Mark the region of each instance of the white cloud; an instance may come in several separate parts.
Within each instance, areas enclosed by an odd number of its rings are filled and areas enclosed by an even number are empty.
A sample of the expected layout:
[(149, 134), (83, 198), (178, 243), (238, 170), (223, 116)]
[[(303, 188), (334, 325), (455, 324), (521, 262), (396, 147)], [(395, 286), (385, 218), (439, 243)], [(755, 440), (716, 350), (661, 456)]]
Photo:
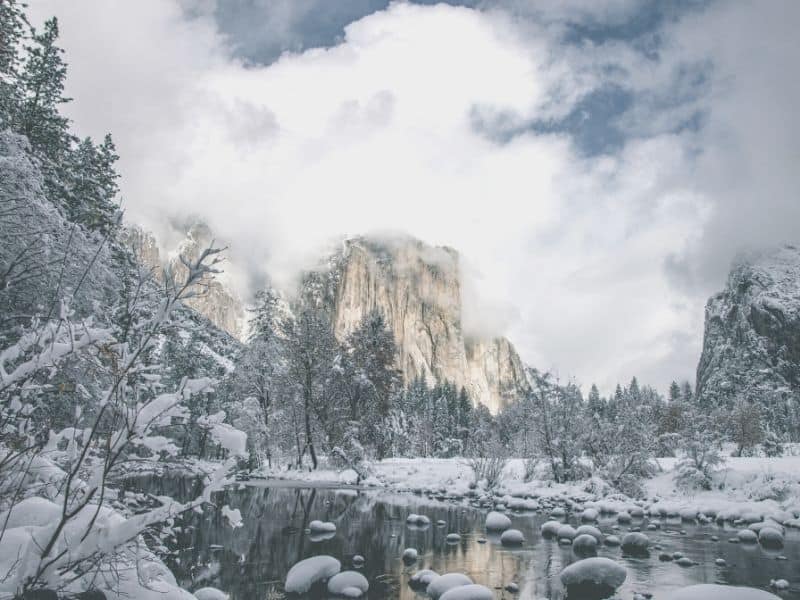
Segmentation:
[[(268, 67), (246, 67), (232, 58), (207, 16), (187, 20), (173, 2), (60, 2), (49, 0), (35, 5), (37, 15), (59, 14), (70, 65), (69, 93), (78, 99), (69, 109), (80, 131), (96, 135), (112, 130), (122, 155), (123, 187), (128, 213), (166, 238), (169, 219), (196, 213), (207, 219), (222, 238), (231, 240), (232, 262), (285, 279), (334, 236), (389, 229), (406, 231), (429, 242), (459, 248), (469, 269), (467, 325), (476, 331), (504, 327), (529, 362), (607, 388), (638, 373), (662, 387), (673, 377), (692, 377), (702, 333), (702, 296), (675, 285), (663, 266), (701, 248), (721, 189), (712, 176), (696, 182), (695, 134), (674, 135), (663, 125), (646, 137), (630, 141), (620, 155), (587, 160), (575, 156), (566, 136), (525, 133), (502, 145), (488, 140), (470, 127), (475, 108), (521, 120), (566, 113), (579, 96), (612, 75), (643, 90), (668, 85), (672, 66), (687, 56), (718, 55), (691, 26), (676, 30), (670, 55), (654, 66), (617, 42), (582, 52), (557, 48), (550, 26), (517, 22), (500, 11), (480, 12), (463, 8), (398, 4), (350, 24), (340, 45), (285, 55)], [(710, 135), (720, 136), (747, 98), (726, 102)], [(702, 158), (713, 166), (719, 145), (711, 138)], [(631, 9), (628, 1), (605, 4), (615, 16)], [(723, 61), (741, 59), (730, 45), (723, 48)]]

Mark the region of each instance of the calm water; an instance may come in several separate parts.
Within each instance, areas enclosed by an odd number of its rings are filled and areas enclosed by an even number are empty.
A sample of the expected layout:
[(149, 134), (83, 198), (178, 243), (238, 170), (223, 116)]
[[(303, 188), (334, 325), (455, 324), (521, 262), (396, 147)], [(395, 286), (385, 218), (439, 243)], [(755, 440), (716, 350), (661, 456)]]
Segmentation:
[[(296, 487), (285, 485), (246, 485), (215, 496), (218, 504), (240, 509), (245, 525), (233, 530), (216, 510), (187, 516), (177, 542), (175, 555), (166, 560), (184, 587), (191, 590), (210, 584), (231, 594), (232, 600), (263, 600), (282, 597), (282, 583), (289, 568), (302, 558), (325, 553), (340, 559), (344, 569), (352, 568), (352, 555), (361, 554), (367, 561), (361, 570), (370, 582), (369, 598), (421, 599), (408, 585), (409, 576), (422, 567), (440, 572), (457, 571), (467, 573), (474, 581), (496, 589), (496, 598), (533, 598), (557, 600), (565, 597), (557, 576), (565, 565), (578, 559), (569, 547), (540, 536), (539, 527), (549, 517), (535, 513), (509, 514), (514, 526), (524, 532), (526, 545), (515, 549), (503, 548), (496, 537), (484, 535), (483, 525), (486, 511), (471, 507), (466, 501), (456, 505), (414, 495), (361, 490)], [(780, 595), (786, 599), (800, 599), (800, 532), (787, 531), (785, 548), (779, 553), (727, 542), (736, 530), (712, 525), (693, 525), (676, 520), (662, 523), (663, 530), (646, 532), (652, 543), (663, 547), (648, 558), (622, 558), (629, 575), (618, 595), (629, 600), (634, 591), (651, 593), (659, 600), (670, 590), (693, 583), (730, 583), (768, 589), (770, 579), (787, 579), (791, 587)], [(191, 484), (177, 479), (161, 478), (145, 482), (149, 492), (189, 497)], [(303, 532), (314, 518), (336, 523), (337, 533), (329, 539), (317, 539)], [(679, 551), (700, 564), (688, 568), (658, 560), (658, 553)], [(425, 529), (406, 526), (406, 516), (412, 512), (429, 516), (433, 524)], [(400, 559), (403, 549), (411, 547), (418, 549), (420, 560), (408, 568)], [(627, 527), (612, 532), (613, 518), (598, 523), (603, 533), (623, 535)], [(621, 549), (600, 547), (599, 555), (620, 560)], [(454, 531), (463, 537), (456, 545), (447, 544), (444, 537)], [(517, 582), (521, 591), (516, 595), (501, 590), (509, 582)], [(715, 566), (715, 558), (724, 558), (727, 566)], [(713, 534), (721, 538), (717, 543), (709, 539)], [(446, 526), (436, 526), (438, 519), (446, 522)], [(632, 524), (644, 528), (647, 521)]]

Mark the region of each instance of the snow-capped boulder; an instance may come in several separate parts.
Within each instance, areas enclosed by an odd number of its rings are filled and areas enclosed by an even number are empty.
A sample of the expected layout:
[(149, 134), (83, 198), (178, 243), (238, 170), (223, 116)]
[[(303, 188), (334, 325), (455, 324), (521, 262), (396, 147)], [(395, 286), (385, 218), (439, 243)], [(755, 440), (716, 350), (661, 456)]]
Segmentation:
[(412, 564), (417, 561), (418, 557), (418, 551), (414, 548), (408, 548), (403, 551), (402, 558), (403, 562), (407, 564)]
[(451, 533), (447, 535), (445, 539), (446, 543), (451, 544), (456, 544), (461, 541), (461, 535), (457, 533)]
[(594, 522), (598, 519), (599, 515), (598, 510), (591, 508), (587, 508), (580, 514), (581, 521), (588, 522)]
[(216, 588), (210, 587), (204, 587), (193, 592), (193, 594), (197, 600), (229, 600), (229, 595), (223, 592)]
[(508, 529), (502, 533), (500, 539), (501, 543), (505, 546), (514, 546), (521, 545), (525, 542), (523, 533), (516, 529)]
[(550, 520), (542, 524), (540, 529), (541, 533), (544, 537), (555, 537), (563, 524), (559, 521), (554, 520)]
[(427, 587), (434, 579), (439, 577), (438, 573), (432, 570), (424, 569), (419, 571), (410, 577), (409, 584), (413, 587)]
[(459, 573), (447, 573), (433, 579), (426, 589), (427, 594), (433, 600), (437, 600), (446, 592), (454, 588), (473, 584), (473, 581), (466, 575)]
[(337, 596), (341, 596), (349, 598), (357, 598), (363, 596), (368, 590), (369, 584), (366, 578), (360, 573), (356, 571), (345, 571), (334, 575), (329, 579), (327, 587), (329, 593)]
[(738, 541), (742, 543), (749, 544), (754, 544), (758, 542), (758, 536), (755, 532), (750, 529), (743, 529), (738, 531), (737, 536)]
[(632, 517), (630, 513), (626, 511), (623, 511), (617, 514), (617, 522), (621, 524), (626, 524), (631, 522), (632, 521)]
[(406, 523), (409, 525), (419, 527), (425, 527), (429, 526), (431, 522), (429, 517), (412, 513), (407, 516)]
[(574, 538), (572, 546), (575, 553), (580, 556), (589, 556), (597, 553), (598, 541), (595, 537), (589, 534), (580, 534)]
[(606, 546), (612, 547), (616, 547), (622, 545), (619, 537), (615, 535), (610, 535), (605, 538), (604, 542)]
[(576, 535), (576, 530), (572, 526), (567, 524), (562, 524), (559, 528), (555, 536), (560, 540), (572, 540)]
[(680, 589), (668, 596), (666, 600), (780, 600), (778, 596), (755, 588), (733, 586), (714, 584), (700, 584), (686, 587)]
[(601, 531), (597, 527), (590, 525), (580, 525), (576, 530), (576, 537), (582, 535), (587, 534), (595, 537), (598, 542), (602, 544), (604, 537)]
[(308, 528), (312, 534), (319, 534), (336, 533), (336, 525), (331, 522), (325, 522), (318, 520), (314, 520), (309, 523)]
[(622, 539), (621, 544), (623, 551), (629, 554), (647, 554), (650, 543), (649, 538), (644, 534), (640, 532), (628, 532)]
[(626, 569), (609, 558), (594, 557), (580, 560), (567, 566), (560, 574), (561, 583), (568, 589), (568, 596), (583, 597), (603, 597), (612, 593), (625, 581), (627, 574)]
[(503, 531), (510, 528), (512, 524), (510, 518), (499, 512), (493, 511), (488, 513), (485, 524), (486, 531)]
[(758, 541), (764, 548), (775, 549), (781, 549), (784, 545), (784, 536), (782, 532), (776, 528), (767, 526), (769, 527), (762, 527), (758, 533)]
[(341, 568), (340, 562), (331, 556), (321, 555), (305, 559), (295, 564), (289, 571), (286, 578), (284, 589), (287, 593), (291, 593), (302, 594), (308, 592), (315, 583), (329, 579), (339, 572)]
[(453, 588), (441, 595), (440, 600), (494, 600), (494, 595), (492, 590), (482, 585), (475, 584), (471, 584)]

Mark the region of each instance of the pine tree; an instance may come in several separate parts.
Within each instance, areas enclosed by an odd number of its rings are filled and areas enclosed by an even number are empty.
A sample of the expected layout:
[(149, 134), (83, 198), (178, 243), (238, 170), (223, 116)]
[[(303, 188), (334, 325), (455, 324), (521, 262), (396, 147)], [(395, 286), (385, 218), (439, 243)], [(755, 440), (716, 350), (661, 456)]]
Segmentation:
[(89, 137), (85, 138), (70, 155), (72, 166), (70, 174), (71, 183), (66, 200), (68, 217), (72, 221), (83, 225), (90, 230), (96, 230), (106, 234), (110, 232), (116, 223), (117, 206), (115, 199), (119, 189), (116, 181), (119, 177), (114, 166), (119, 157), (110, 134), (107, 133), (101, 146), (96, 146)]
[(694, 396), (691, 384), (687, 381), (684, 381), (681, 386), (681, 394), (683, 402), (690, 403), (694, 400)]
[(45, 22), (43, 32), (39, 33), (32, 29), (31, 34), (32, 43), (27, 48), (28, 56), (20, 77), (23, 97), (17, 130), (26, 136), (35, 150), (41, 153), (55, 163), (60, 164), (69, 148), (71, 140), (68, 130), (68, 119), (60, 114), (59, 106), (71, 100), (63, 95), (67, 70), (67, 66), (62, 57), (63, 50), (56, 45), (59, 33), (58, 20), (54, 17)]
[(673, 380), (669, 387), (668, 398), (670, 403), (675, 403), (681, 400), (681, 391), (679, 386), (677, 382)]
[(27, 22), (21, 6), (16, 0), (3, 0), (0, 4), (0, 129), (12, 126), (17, 118), (21, 99), (19, 78), (21, 65), (21, 60), (19, 49), (23, 39)]

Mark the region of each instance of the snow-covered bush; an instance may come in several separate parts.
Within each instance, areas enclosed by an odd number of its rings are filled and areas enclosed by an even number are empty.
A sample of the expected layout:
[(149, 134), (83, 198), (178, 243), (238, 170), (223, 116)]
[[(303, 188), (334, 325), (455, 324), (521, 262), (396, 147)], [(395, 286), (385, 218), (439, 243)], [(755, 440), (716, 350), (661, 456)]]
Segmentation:
[(508, 463), (508, 459), (504, 457), (498, 449), (496, 449), (487, 455), (470, 458), (466, 461), (472, 472), (476, 483), (485, 482), (486, 489), (492, 489), (499, 483), (503, 473)]
[[(238, 458), (245, 453), (245, 435), (223, 422), (224, 415), (213, 415), (203, 424), (211, 438), (224, 449), (229, 459), (211, 476), (198, 498), (184, 504), (163, 497), (158, 505), (135, 515), (120, 514), (110, 507), (109, 481), (121, 474), (129, 460), (158, 462), (161, 457), (175, 455), (179, 449), (164, 434), (174, 422), (187, 419), (186, 401), (211, 389), (214, 382), (210, 378), (182, 379), (175, 389), (165, 391), (153, 348), (171, 322), (169, 318), (182, 301), (194, 293), (192, 289), (201, 277), (215, 272), (217, 250), (208, 249), (195, 261), (182, 261), (188, 273), (183, 284), (171, 286), (151, 312), (134, 303), (128, 305), (124, 328), (116, 324), (98, 326), (92, 318), (77, 320), (67, 297), (61, 300), (52, 318), (36, 320), (0, 353), (0, 412), (4, 429), (13, 428), (14, 436), (5, 436), (0, 448), (0, 508), (10, 515), (21, 500), (32, 495), (45, 495), (58, 509), (54, 518), (36, 526), (27, 522), (14, 529), (7, 519), (0, 533), (0, 543), (17, 557), (0, 576), (0, 591), (16, 594), (41, 588), (56, 589), (81, 581), (88, 586), (97, 578), (105, 579), (118, 561), (130, 561), (145, 529), (209, 501), (211, 492), (221, 487)], [(73, 360), (99, 373), (97, 382), (82, 385), (83, 402), (75, 410), (72, 427), (47, 433), (36, 427), (33, 417), (53, 391), (53, 383)]]
[(762, 443), (762, 451), (766, 457), (776, 457), (783, 456), (784, 452), (784, 448), (781, 438), (773, 431), (769, 431), (766, 435)]
[(359, 439), (359, 428), (357, 424), (351, 423), (342, 436), (342, 441), (340, 445), (333, 448), (328, 458), (330, 465), (339, 470), (351, 469), (358, 474), (359, 479), (365, 479), (371, 475), (371, 466), (368, 461), (366, 456), (366, 452)]
[(688, 492), (699, 490), (710, 490), (712, 486), (712, 475), (724, 461), (720, 451), (722, 436), (716, 429), (716, 422), (712, 415), (703, 415), (699, 409), (694, 408), (686, 420), (681, 435), (681, 449), (684, 457), (676, 464), (676, 471), (675, 482), (679, 489)]

